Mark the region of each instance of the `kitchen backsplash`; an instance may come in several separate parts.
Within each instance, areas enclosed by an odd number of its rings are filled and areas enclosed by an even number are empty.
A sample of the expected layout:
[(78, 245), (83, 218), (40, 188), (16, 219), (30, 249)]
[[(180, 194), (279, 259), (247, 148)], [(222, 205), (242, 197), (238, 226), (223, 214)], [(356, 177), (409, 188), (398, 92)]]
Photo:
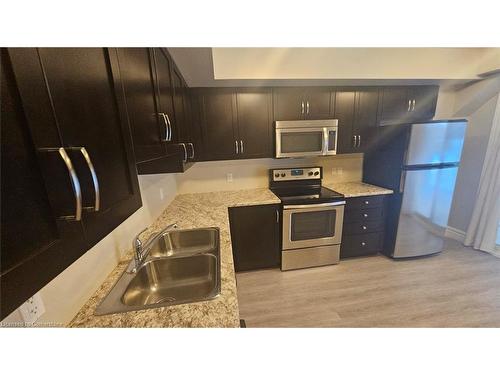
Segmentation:
[(259, 159), (201, 162), (197, 163), (183, 174), (176, 174), (178, 194), (229, 190), (248, 189), (268, 186), (269, 182), (268, 170), (272, 168), (287, 167), (322, 166), (324, 173), (324, 181), (332, 182), (362, 181), (362, 174), (363, 154), (348, 154), (328, 157), (289, 159)]

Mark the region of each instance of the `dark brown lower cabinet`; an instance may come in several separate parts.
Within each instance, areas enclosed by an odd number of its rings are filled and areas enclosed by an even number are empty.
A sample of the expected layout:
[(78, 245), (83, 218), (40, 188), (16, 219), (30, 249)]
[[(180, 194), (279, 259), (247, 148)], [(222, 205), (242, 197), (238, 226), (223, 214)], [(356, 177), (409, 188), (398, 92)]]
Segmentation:
[(235, 207), (229, 208), (229, 213), (232, 247), (234, 264), (236, 272), (276, 267), (280, 267), (280, 245), (279, 241), (280, 225), (280, 205), (266, 205)]
[(116, 52), (112, 49), (100, 48), (87, 48), (23, 49), (1, 49), (1, 171), (1, 287), (0, 320), (43, 287), (121, 223), (141, 206), (141, 201), (130, 132), (119, 75), (112, 74), (117, 68)]
[(384, 195), (377, 196), (372, 196), (349, 198), (346, 199), (340, 257), (345, 258), (359, 256), (374, 255), (383, 250), (383, 244), (385, 228), (385, 218), (386, 204)]

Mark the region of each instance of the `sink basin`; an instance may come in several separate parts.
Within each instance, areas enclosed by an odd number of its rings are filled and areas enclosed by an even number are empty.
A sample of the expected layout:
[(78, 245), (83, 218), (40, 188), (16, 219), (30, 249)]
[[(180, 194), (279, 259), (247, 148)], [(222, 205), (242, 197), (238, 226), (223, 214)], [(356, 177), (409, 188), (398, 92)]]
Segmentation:
[(163, 233), (147, 245), (148, 257), (136, 272), (128, 272), (134, 268), (134, 261), (132, 261), (105, 298), (100, 303), (93, 314), (101, 315), (153, 308), (209, 300), (215, 298), (220, 294), (221, 286), (219, 228), (199, 228), (201, 229), (179, 230)]
[(204, 228), (202, 229), (178, 230), (165, 233), (161, 235), (151, 244), (151, 248), (149, 252), (149, 257), (160, 257), (181, 255), (205, 253), (212, 251), (218, 246), (219, 233), (217, 228)]
[(148, 262), (141, 267), (129, 284), (122, 297), (122, 302), (129, 306), (144, 306), (168, 302), (174, 302), (179, 303), (210, 298), (218, 294), (217, 267), (217, 258), (211, 254), (200, 254), (188, 257), (155, 259)]

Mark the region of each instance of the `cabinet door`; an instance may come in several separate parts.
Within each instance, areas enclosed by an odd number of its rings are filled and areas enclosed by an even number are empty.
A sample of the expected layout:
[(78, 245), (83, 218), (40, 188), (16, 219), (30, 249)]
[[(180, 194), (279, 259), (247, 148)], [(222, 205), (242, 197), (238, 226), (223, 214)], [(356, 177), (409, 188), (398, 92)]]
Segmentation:
[(302, 88), (277, 88), (273, 90), (274, 119), (275, 121), (296, 120), (301, 120), (305, 118), (306, 106), (305, 108), (304, 89)]
[(369, 88), (365, 89), (359, 90), (356, 93), (355, 112), (353, 126), (353, 135), (358, 137), (357, 138), (353, 152), (366, 152), (375, 140), (377, 133), (378, 125), (377, 121), (379, 98), (379, 90), (376, 88)]
[(338, 144), (338, 153), (347, 153), (356, 152), (354, 149), (353, 126), (355, 105), (356, 93), (355, 91), (337, 91), (335, 95), (335, 109), (334, 118), (338, 120), (338, 129), (339, 133)]
[(411, 108), (411, 102), (408, 95), (408, 87), (388, 87), (383, 89), (382, 88), (381, 98), (381, 102), (379, 118), (381, 124), (395, 124), (407, 122)]
[(328, 119), (332, 119), (331, 97), (332, 93), (331, 89), (327, 87), (308, 88), (305, 95), (305, 107), (306, 105), (305, 113), (306, 111), (305, 118), (313, 120)]
[(271, 142), (273, 138), (272, 133), (272, 97), (270, 89), (239, 89), (236, 95), (237, 107), (237, 112), (238, 132), (240, 140), (240, 157), (245, 158), (257, 158), (272, 157), (272, 147)]
[(279, 267), (280, 263), (279, 232), (279, 205), (261, 205), (257, 206), (253, 206), (229, 208), (229, 213), (233, 256), (235, 268), (237, 272), (264, 268)]
[(236, 127), (236, 101), (233, 89), (204, 89), (196, 93), (200, 113), (202, 132), (203, 160), (210, 160), (233, 159), (238, 156), (239, 150), (239, 141), (237, 146), (236, 143), (239, 139)]
[(413, 99), (412, 108), (412, 112), (411, 116), (413, 121), (423, 121), (432, 119), (434, 117), (436, 108), (439, 86), (422, 86), (420, 87), (415, 87), (411, 88), (409, 96), (412, 101)]
[(184, 89), (182, 77), (178, 70), (174, 68), (172, 71), (173, 97), (174, 112), (175, 116), (176, 130), (176, 137), (179, 142), (190, 142), (190, 130), (189, 125), (187, 121)]
[(157, 100), (159, 112), (165, 114), (167, 122), (166, 126), (167, 130), (166, 138), (167, 142), (177, 142), (176, 125), (177, 127), (174, 110), (173, 99), (173, 86), (171, 74), (171, 62), (169, 57), (163, 49), (159, 48), (153, 48), (153, 54), (155, 65), (155, 72), (157, 96)]
[[(0, 304), (0, 321), (45, 285), (87, 250), (83, 229), (80, 221), (58, 219), (59, 215), (75, 213), (75, 200), (69, 178), (68, 170), (57, 152), (44, 152), (42, 148), (61, 146), (56, 124), (51, 112), (49, 99), (46, 94), (45, 85), (35, 50), (27, 50), (17, 58), (17, 74), (30, 78), (21, 82), (32, 100), (42, 103), (45, 110), (27, 114), (23, 111), (31, 107), (30, 102), (22, 102), (17, 81), (14, 76), (10, 57), (6, 49), (1, 49), (1, 56), (1, 141), (1, 217)], [(18, 55), (23, 51), (14, 49)]]
[[(82, 196), (89, 209), (84, 212), (83, 222), (89, 244), (93, 245), (109, 233), (141, 206), (141, 202), (130, 130), (126, 110), (116, 51), (115, 49), (95, 48), (41, 48), (38, 52), (46, 83), (46, 92), (50, 95), (52, 111), (64, 146), (68, 148), (75, 147), (85, 147), (92, 162), (98, 184), (94, 184), (91, 178), (90, 169), (78, 152), (72, 154), (76, 172), (82, 182)], [(44, 110), (39, 102), (33, 102), (34, 114)], [(96, 210), (97, 193), (99, 197), (100, 209)]]
[(119, 48), (118, 53), (120, 73), (124, 88), (129, 119), (133, 140), (136, 162), (141, 162), (162, 157), (166, 153), (164, 140), (166, 136), (166, 129), (163, 118), (159, 116), (155, 100), (154, 75), (151, 52), (148, 48)]

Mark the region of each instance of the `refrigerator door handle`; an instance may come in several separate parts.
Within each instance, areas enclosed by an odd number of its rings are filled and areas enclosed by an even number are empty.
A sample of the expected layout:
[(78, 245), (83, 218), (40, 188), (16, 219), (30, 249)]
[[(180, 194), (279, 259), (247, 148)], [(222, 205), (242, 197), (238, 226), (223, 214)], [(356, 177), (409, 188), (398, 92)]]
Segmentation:
[(402, 193), (404, 192), (404, 186), (406, 178), (406, 172), (404, 169), (401, 173), (400, 180), (399, 188), (399, 192)]

